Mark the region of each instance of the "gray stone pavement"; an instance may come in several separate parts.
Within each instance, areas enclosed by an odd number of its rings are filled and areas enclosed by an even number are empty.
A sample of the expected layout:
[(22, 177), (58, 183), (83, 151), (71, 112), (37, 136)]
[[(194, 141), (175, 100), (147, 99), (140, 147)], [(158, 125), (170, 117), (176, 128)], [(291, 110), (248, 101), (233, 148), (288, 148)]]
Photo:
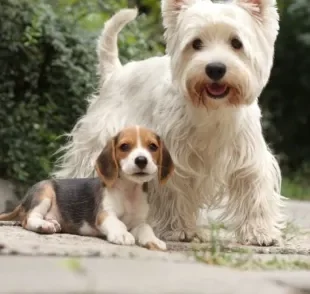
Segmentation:
[[(289, 201), (288, 206), (288, 212), (290, 223), (284, 235), (284, 245), (277, 247), (256, 247), (242, 246), (235, 241), (232, 235), (224, 230), (218, 232), (215, 245), (214, 240), (205, 244), (183, 243), (168, 243), (169, 252), (156, 252), (133, 246), (119, 246), (110, 244), (98, 238), (84, 237), (65, 234), (49, 235), (41, 235), (26, 231), (9, 223), (0, 223), (0, 293), (178, 293), (310, 293), (310, 272), (271, 272), (253, 271), (247, 272), (209, 265), (197, 261), (196, 251), (205, 256), (217, 246), (223, 251), (230, 254), (230, 259), (239, 258), (239, 254), (250, 254), (252, 258), (264, 261), (270, 261), (275, 258), (284, 262), (303, 262), (310, 266), (310, 202), (303, 202)], [(208, 215), (214, 220), (218, 212), (214, 211)], [(77, 257), (81, 259), (71, 259)]]
[(1, 257), (0, 282), (0, 293), (29, 293), (33, 294), (56, 293), (124, 293), (128, 294), (167, 293), (174, 294), (193, 293), (198, 294), (202, 293), (223, 294), (229, 293), (248, 294), (256, 293), (273, 294), (303, 294), (310, 293), (310, 285), (309, 272), (295, 272), (291, 273), (279, 272), (240, 272), (233, 270), (200, 264), (181, 262), (177, 263), (169, 262), (164, 263), (158, 260), (149, 261), (143, 260), (115, 259), (82, 259), (78, 270), (69, 269), (63, 260), (58, 258)]

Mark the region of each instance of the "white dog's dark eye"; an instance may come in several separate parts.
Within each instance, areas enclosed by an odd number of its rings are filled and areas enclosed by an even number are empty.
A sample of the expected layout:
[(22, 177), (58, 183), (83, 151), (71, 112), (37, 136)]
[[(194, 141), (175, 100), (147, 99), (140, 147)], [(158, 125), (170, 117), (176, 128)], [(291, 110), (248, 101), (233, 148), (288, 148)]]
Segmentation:
[(237, 38), (233, 38), (232, 40), (231, 38), (231, 45), (234, 49), (238, 50), (242, 48), (243, 46), (242, 42)]
[(196, 39), (192, 42), (192, 46), (194, 50), (199, 50), (203, 47), (203, 43), (201, 39)]
[(120, 148), (121, 151), (126, 152), (130, 150), (130, 145), (126, 143), (122, 143), (124, 144), (121, 144), (119, 148)]
[(152, 143), (150, 144), (149, 145), (149, 150), (154, 152), (158, 150), (158, 146), (156, 144)]

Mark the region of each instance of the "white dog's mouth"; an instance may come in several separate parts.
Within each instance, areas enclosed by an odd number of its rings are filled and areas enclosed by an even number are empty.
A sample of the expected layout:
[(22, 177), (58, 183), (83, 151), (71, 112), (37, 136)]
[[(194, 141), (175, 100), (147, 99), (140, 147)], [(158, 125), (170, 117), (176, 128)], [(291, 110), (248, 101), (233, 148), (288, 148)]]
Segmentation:
[(215, 99), (219, 99), (223, 98), (229, 94), (230, 89), (227, 85), (223, 84), (215, 83), (211, 83), (213, 84), (208, 84), (206, 87), (206, 91), (209, 97)]

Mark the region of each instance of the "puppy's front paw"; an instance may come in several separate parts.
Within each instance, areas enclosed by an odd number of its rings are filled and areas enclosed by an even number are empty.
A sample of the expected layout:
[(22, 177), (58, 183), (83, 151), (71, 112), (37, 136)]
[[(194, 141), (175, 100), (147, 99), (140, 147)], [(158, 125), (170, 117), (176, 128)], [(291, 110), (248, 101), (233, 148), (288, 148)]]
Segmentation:
[(135, 243), (135, 239), (133, 235), (127, 231), (119, 231), (117, 232), (110, 232), (107, 236), (107, 240), (112, 243), (120, 245), (134, 245)]
[(150, 250), (154, 250), (165, 251), (167, 250), (167, 247), (165, 242), (155, 237), (155, 238), (152, 239), (148, 241), (145, 244), (141, 245)]
[(138, 245), (146, 248), (152, 250), (166, 251), (167, 250), (166, 243), (156, 237), (151, 226), (145, 223), (143, 223), (132, 229), (132, 233), (135, 237)]

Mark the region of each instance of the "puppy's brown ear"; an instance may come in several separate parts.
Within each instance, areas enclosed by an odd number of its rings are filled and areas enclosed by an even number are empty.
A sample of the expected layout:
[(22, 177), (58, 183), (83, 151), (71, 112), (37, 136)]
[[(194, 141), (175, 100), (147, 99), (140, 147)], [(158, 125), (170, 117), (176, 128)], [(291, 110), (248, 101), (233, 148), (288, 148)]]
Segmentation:
[(163, 141), (159, 139), (160, 145), (159, 163), (158, 176), (160, 184), (162, 184), (166, 183), (166, 182), (172, 174), (174, 170), (174, 164), (172, 160), (171, 156)]
[(96, 164), (96, 170), (101, 181), (108, 187), (112, 187), (116, 180), (118, 176), (118, 164), (116, 158), (115, 144), (116, 138), (112, 138), (107, 144), (97, 159)]

